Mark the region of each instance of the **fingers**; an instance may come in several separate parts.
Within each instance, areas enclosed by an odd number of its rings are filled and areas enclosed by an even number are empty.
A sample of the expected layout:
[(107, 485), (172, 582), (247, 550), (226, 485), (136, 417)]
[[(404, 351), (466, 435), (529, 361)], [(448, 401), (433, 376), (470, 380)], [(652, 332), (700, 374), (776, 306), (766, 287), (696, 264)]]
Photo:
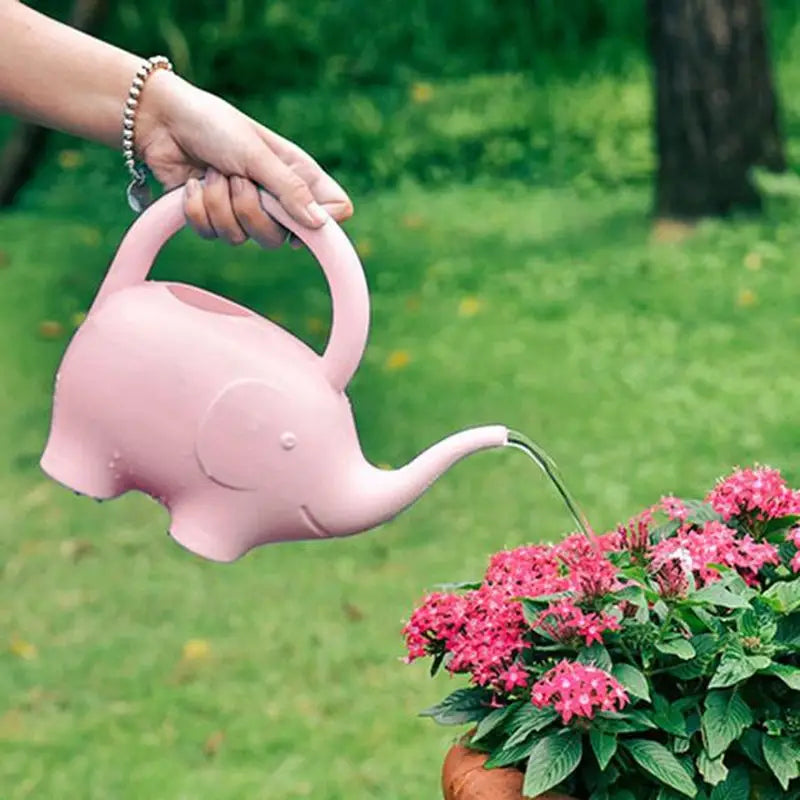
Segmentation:
[(190, 226), (205, 239), (220, 238), (235, 246), (245, 242), (248, 236), (239, 221), (233, 207), (232, 190), (227, 179), (210, 167), (206, 172), (205, 181), (202, 185), (197, 179), (191, 178), (185, 183), (184, 212)]
[(206, 176), (203, 197), (206, 212), (210, 223), (217, 236), (236, 246), (243, 243), (249, 238), (239, 223), (233, 208), (233, 204), (229, 182), (226, 178), (214, 169), (209, 168), (206, 172)]
[(234, 213), (238, 222), (247, 235), (263, 247), (268, 248), (279, 248), (286, 240), (288, 232), (271, 218), (263, 209), (259, 200), (258, 189), (253, 182), (234, 175), (230, 180), (231, 192)]
[(317, 202), (338, 222), (342, 222), (353, 216), (353, 204), (346, 192), (312, 157), (297, 145), (263, 126), (258, 126), (259, 133), (273, 152), (305, 181)]
[(317, 228), (324, 224), (329, 216), (328, 212), (319, 204), (307, 182), (297, 171), (283, 161), (271, 148), (268, 143), (261, 138), (261, 146), (253, 149), (246, 165), (247, 177), (263, 187), (277, 198), (286, 211), (299, 223), (307, 227)]
[(191, 178), (186, 182), (184, 196), (184, 213), (189, 224), (201, 237), (208, 239), (216, 238), (217, 235), (210, 222), (205, 206), (203, 195), (203, 187), (196, 178)]

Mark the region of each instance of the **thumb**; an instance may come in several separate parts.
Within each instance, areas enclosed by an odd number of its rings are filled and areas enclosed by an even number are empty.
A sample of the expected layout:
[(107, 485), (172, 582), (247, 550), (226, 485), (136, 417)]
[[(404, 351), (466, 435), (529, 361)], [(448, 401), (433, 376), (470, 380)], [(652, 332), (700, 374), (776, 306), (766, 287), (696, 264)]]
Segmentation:
[(277, 198), (288, 214), (299, 223), (307, 227), (317, 228), (323, 225), (329, 217), (328, 212), (317, 203), (306, 181), (279, 158), (269, 146), (262, 141), (260, 147), (256, 148), (245, 165), (246, 176)]

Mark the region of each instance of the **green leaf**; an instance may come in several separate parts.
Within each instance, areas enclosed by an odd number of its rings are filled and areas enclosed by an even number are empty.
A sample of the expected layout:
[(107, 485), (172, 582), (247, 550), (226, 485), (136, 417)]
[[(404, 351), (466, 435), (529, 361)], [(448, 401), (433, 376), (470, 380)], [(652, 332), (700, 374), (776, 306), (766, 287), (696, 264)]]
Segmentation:
[(642, 739), (622, 740), (621, 745), (628, 751), (634, 760), (642, 769), (667, 786), (691, 798), (695, 797), (697, 793), (697, 788), (692, 777), (673, 754), (666, 747), (656, 742)]
[(489, 705), (492, 696), (491, 692), (480, 688), (462, 688), (455, 691), (440, 703), (420, 712), (419, 716), (431, 717), (438, 723), (442, 725), (457, 725), (481, 720), (490, 713), (492, 709)]
[(702, 731), (706, 749), (710, 758), (715, 759), (724, 753), (733, 741), (737, 740), (744, 730), (753, 723), (753, 715), (751, 709), (734, 689), (734, 691), (711, 691), (705, 701), (705, 708), (701, 721)]
[(662, 695), (654, 694), (652, 699), (654, 709), (653, 720), (657, 726), (666, 732), (674, 736), (682, 738), (689, 737), (685, 718), (681, 709), (677, 704), (668, 702)]
[(641, 671), (631, 665), (622, 663), (614, 666), (611, 673), (627, 691), (631, 696), (640, 699), (650, 702), (650, 692), (648, 682), (646, 678)]
[(691, 680), (705, 674), (713, 662), (720, 645), (716, 635), (708, 633), (693, 636), (692, 645), (696, 653), (695, 658), (671, 669), (669, 673), (681, 680)]
[(685, 517), (685, 521), (698, 525), (711, 521), (723, 521), (722, 516), (716, 512), (710, 504), (700, 500), (681, 500), (688, 512)]
[(775, 638), (775, 642), (788, 648), (796, 649), (800, 649), (800, 613), (794, 613), (778, 620), (778, 629)]
[(800, 608), (800, 578), (790, 581), (781, 581), (774, 584), (763, 593), (762, 597), (777, 611), (784, 614), (788, 614)]
[(727, 778), (721, 783), (717, 784), (711, 793), (710, 800), (749, 800), (750, 796), (750, 782), (749, 773), (747, 769), (741, 766), (737, 766), (729, 771)]
[(589, 736), (591, 746), (596, 757), (601, 770), (605, 770), (616, 752), (618, 745), (616, 736), (604, 733), (595, 729), (591, 729)]
[(800, 756), (800, 749), (797, 744), (787, 737), (780, 737), (764, 736), (762, 744), (764, 758), (769, 768), (784, 790), (788, 789), (789, 782), (800, 775), (800, 769), (798, 769), (798, 760)]
[(739, 595), (734, 593), (727, 589), (718, 582), (714, 582), (689, 596), (686, 601), (697, 604), (708, 604), (730, 609), (743, 608), (750, 608), (748, 601)]
[(771, 660), (762, 656), (744, 656), (740, 650), (730, 649), (724, 652), (718, 668), (709, 684), (709, 688), (724, 688), (741, 682), (749, 678), (757, 672), (770, 664)]
[(724, 763), (724, 754), (714, 759), (710, 758), (705, 749), (700, 752), (697, 758), (696, 762), (698, 770), (708, 784), (715, 786), (725, 780), (728, 775), (728, 769)]
[(669, 520), (669, 521), (650, 530), (651, 541), (655, 544), (665, 539), (670, 537), (677, 532), (681, 524), (681, 520)]
[(596, 715), (596, 719), (601, 722), (602, 728), (605, 732), (616, 733), (637, 733), (655, 729), (658, 727), (649, 714), (647, 714), (640, 710), (634, 710), (623, 712), (600, 712)]
[(488, 769), (514, 765), (522, 761), (528, 757), (541, 736), (535, 732), (529, 731), (523, 739), (512, 744), (508, 741), (504, 742), (501, 746), (492, 751), (484, 766)]
[(766, 674), (773, 675), (779, 678), (788, 686), (793, 690), (800, 691), (800, 669), (789, 665), (772, 663), (762, 671)]
[(477, 590), (483, 585), (483, 581), (464, 581), (460, 582), (443, 583), (433, 586), (437, 591), (446, 592), (453, 592), (471, 590)]
[(696, 655), (695, 650), (691, 643), (682, 637), (677, 637), (665, 641), (656, 643), (655, 648), (660, 652), (667, 655), (673, 655), (682, 660), (687, 660), (691, 659)]
[(754, 765), (763, 770), (768, 769), (763, 754), (763, 745), (762, 743), (763, 733), (753, 728), (749, 728), (739, 738), (738, 743), (746, 757), (752, 761)]
[(539, 709), (526, 701), (511, 719), (508, 727), (511, 733), (507, 741), (508, 746), (512, 746), (524, 740), (531, 733), (541, 731), (556, 719), (558, 715), (554, 709), (550, 708)]
[(579, 765), (583, 752), (582, 736), (577, 730), (567, 729), (542, 738), (534, 747), (530, 754), (524, 780), (523, 795), (535, 797), (557, 786), (568, 777)]
[(611, 670), (613, 663), (610, 655), (606, 647), (599, 643), (593, 643), (591, 646), (582, 648), (578, 653), (576, 659), (579, 663), (587, 665), (593, 665), (605, 671)]
[(689, 738), (679, 737), (674, 737), (672, 744), (672, 751), (676, 754), (681, 754), (685, 753), (689, 750), (691, 745), (691, 741)]
[(495, 709), (480, 721), (475, 732), (471, 738), (471, 743), (476, 743), (484, 738), (497, 729), (522, 706), (524, 701), (518, 701), (501, 708)]

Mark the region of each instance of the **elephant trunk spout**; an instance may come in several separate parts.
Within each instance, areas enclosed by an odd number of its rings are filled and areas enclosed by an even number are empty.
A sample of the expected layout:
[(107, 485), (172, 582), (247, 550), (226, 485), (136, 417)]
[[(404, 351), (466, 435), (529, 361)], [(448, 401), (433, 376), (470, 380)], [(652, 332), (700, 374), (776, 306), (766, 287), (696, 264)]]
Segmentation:
[(364, 530), (375, 527), (395, 517), (413, 503), (449, 468), (468, 455), (483, 450), (508, 445), (508, 429), (500, 424), (469, 429), (454, 434), (425, 450), (407, 465), (396, 470), (383, 470), (367, 465), (367, 471), (359, 488), (358, 504), (364, 515), (360, 529)]

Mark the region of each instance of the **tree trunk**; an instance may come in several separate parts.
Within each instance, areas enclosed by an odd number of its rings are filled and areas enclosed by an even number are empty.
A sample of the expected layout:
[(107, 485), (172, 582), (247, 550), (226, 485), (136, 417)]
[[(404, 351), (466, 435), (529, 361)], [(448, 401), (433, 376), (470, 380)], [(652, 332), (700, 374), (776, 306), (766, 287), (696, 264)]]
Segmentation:
[[(33, 175), (44, 154), (49, 131), (35, 124), (21, 122), (12, 131), (0, 154), (0, 209), (11, 206), (24, 186)], [(75, 0), (67, 23), (82, 31), (93, 32), (99, 27), (107, 11), (107, 0)]]
[(655, 135), (658, 158), (656, 209), (657, 217), (685, 220), (724, 215), (738, 208), (759, 209), (760, 197), (750, 178), (751, 169), (757, 166), (782, 172), (786, 166), (778, 118), (778, 108), (771, 69), (763, 0), (647, 0), (649, 43), (655, 71)]

